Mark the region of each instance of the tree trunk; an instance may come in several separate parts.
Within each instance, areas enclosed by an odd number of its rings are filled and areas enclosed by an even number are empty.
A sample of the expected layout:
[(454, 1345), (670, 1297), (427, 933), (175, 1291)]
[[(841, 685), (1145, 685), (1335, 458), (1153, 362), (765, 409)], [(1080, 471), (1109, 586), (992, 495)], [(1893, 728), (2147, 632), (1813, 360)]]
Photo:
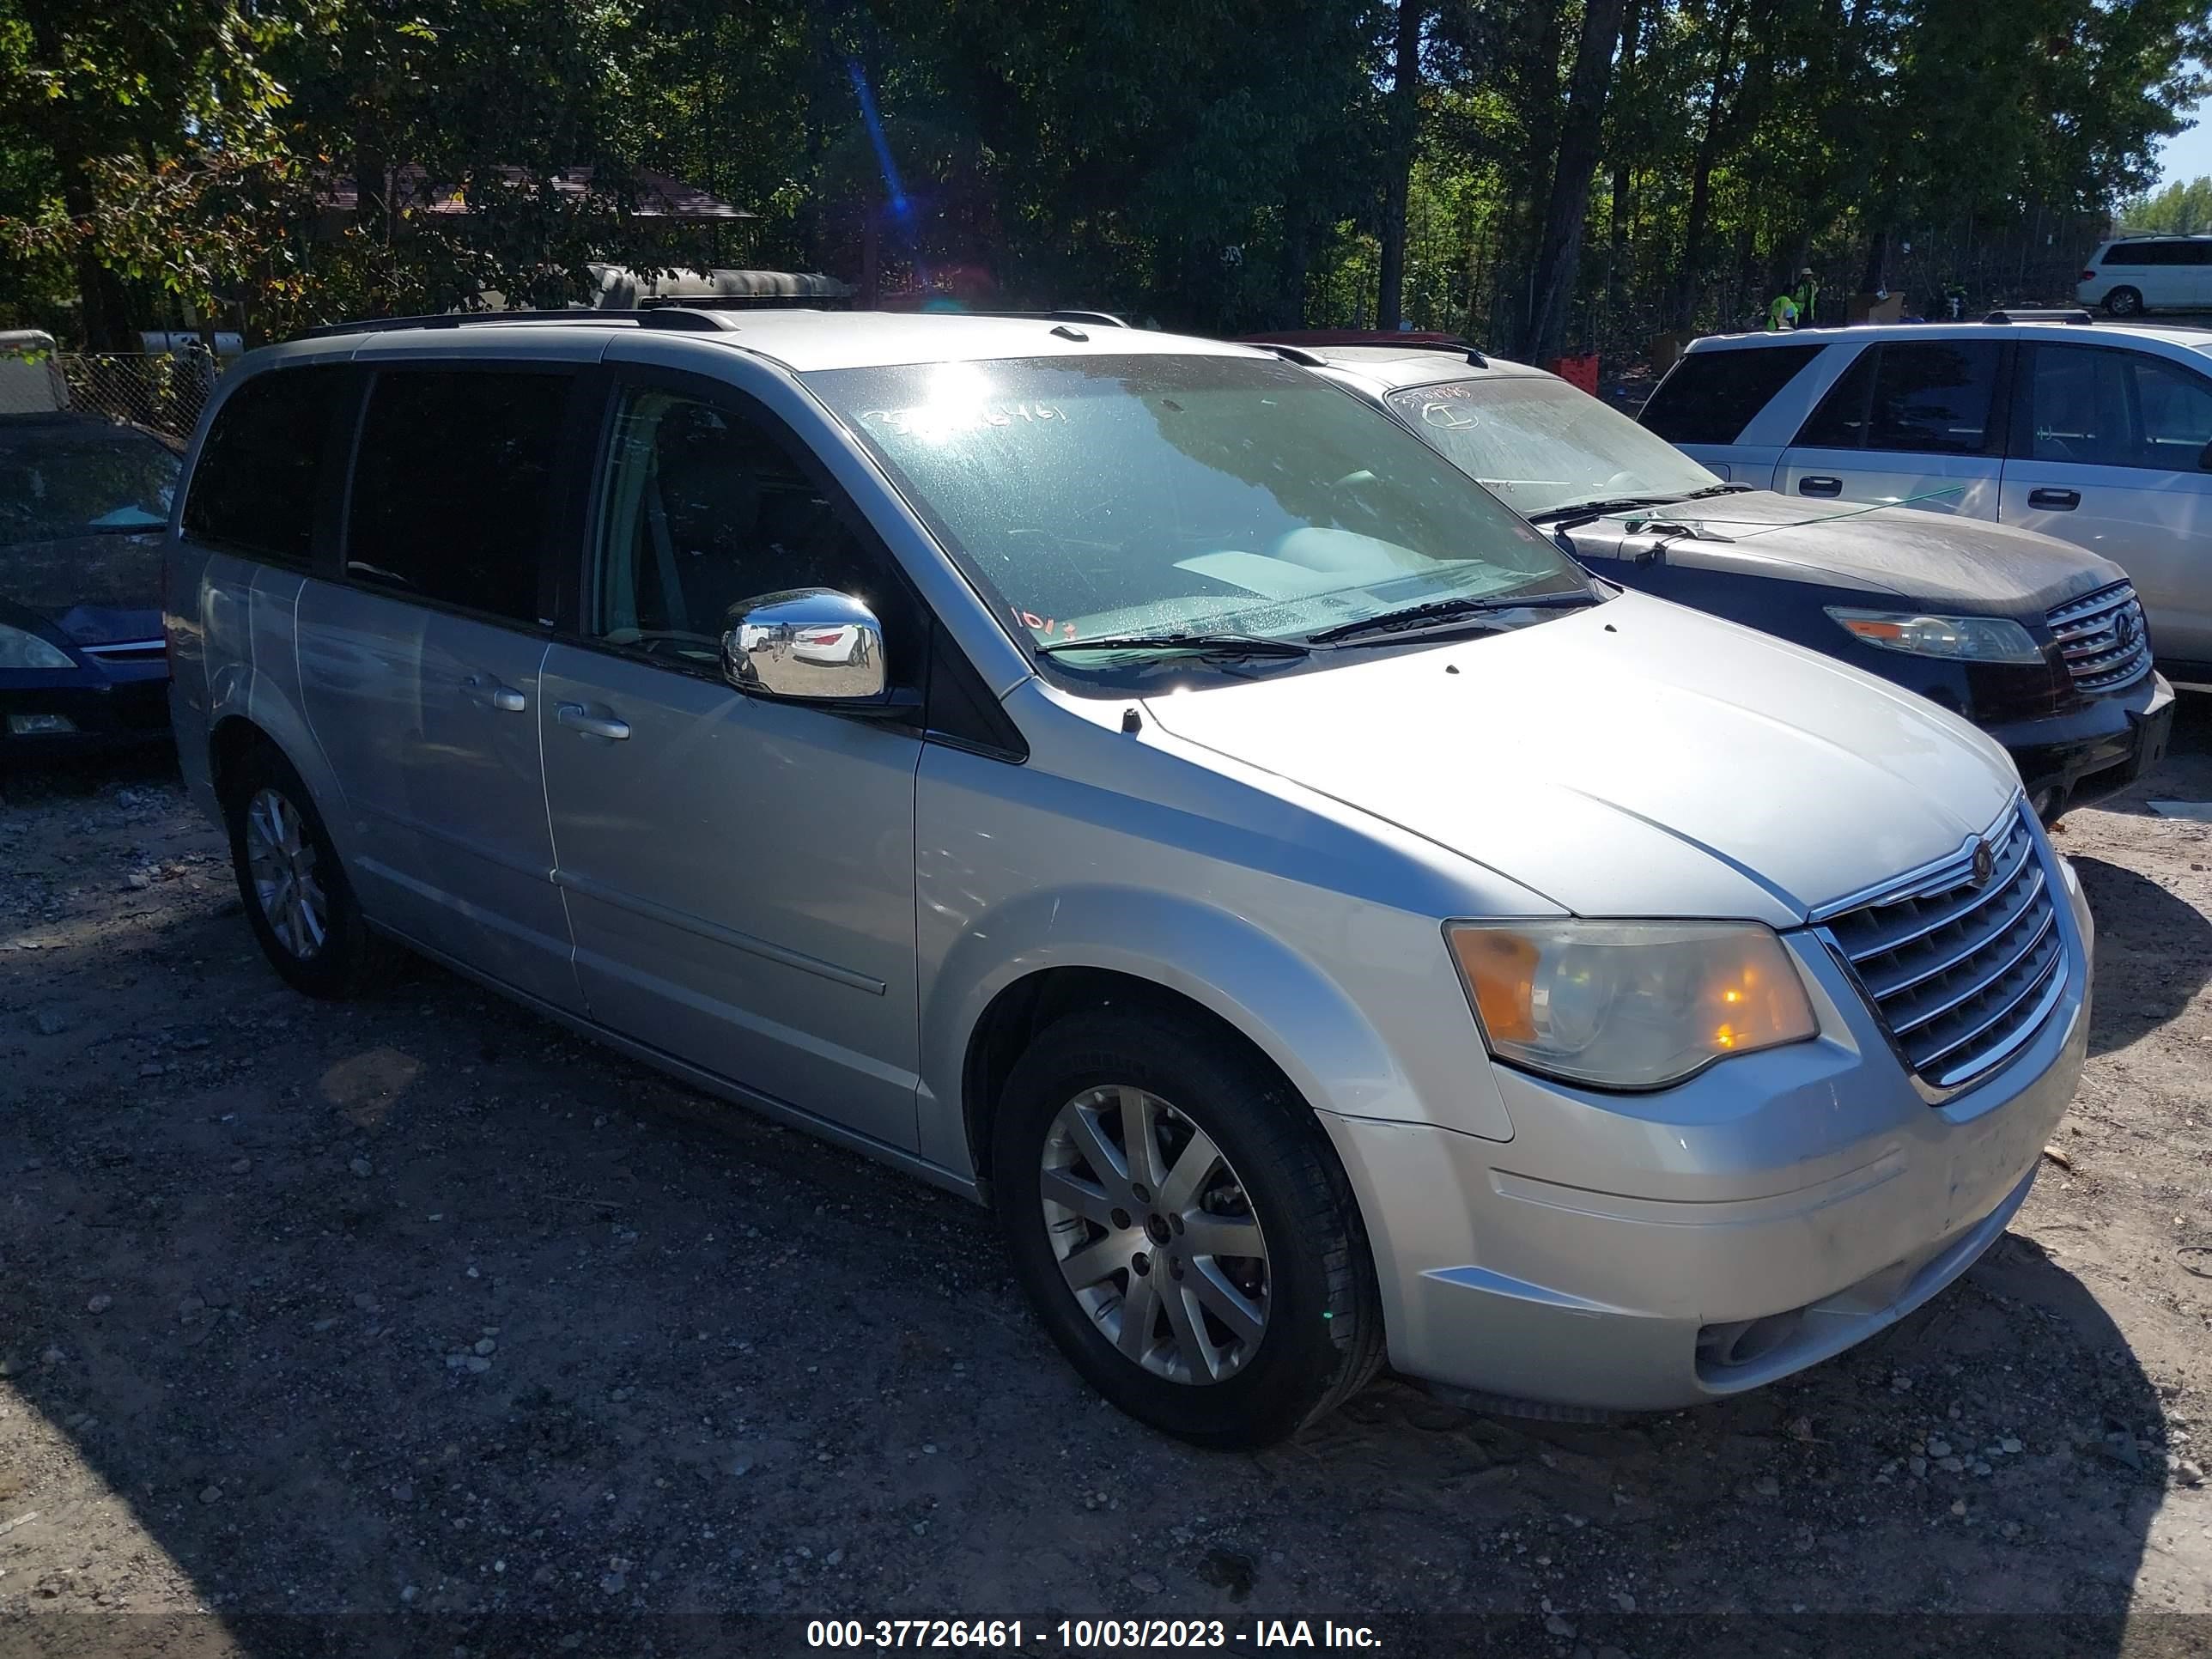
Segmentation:
[(1539, 252), (1530, 336), (1533, 358), (1540, 366), (1560, 356), (1574, 295), (1590, 187), (1601, 147), (1604, 105), (1614, 51), (1620, 34), (1624, 0), (1587, 0)]
[(353, 170), (356, 193), (356, 225), (372, 242), (387, 242), (394, 216), (388, 165), (380, 143), (365, 123), (356, 127), (354, 137)]
[(62, 150), (54, 155), (64, 209), (76, 233), (71, 258), (80, 297), (80, 319), (88, 350), (127, 352), (139, 349), (131, 331), (129, 298), (118, 276), (101, 262), (91, 234), (99, 207), (82, 156)]
[(1706, 257), (1705, 240), (1711, 216), (1711, 175), (1719, 156), (1720, 140), (1729, 100), (1728, 72), (1734, 53), (1737, 7), (1732, 1), (1720, 13), (1713, 79), (1704, 125), (1693, 160), (1691, 195), (1686, 215), (1685, 243), (1673, 319), (1677, 328), (1691, 325), (1705, 276), (1703, 268)]
[(1419, 126), (1419, 51), (1428, 0), (1398, 0), (1393, 64), (1394, 80), (1386, 107), (1388, 134), (1385, 189), (1380, 239), (1376, 328), (1393, 331), (1400, 327), (1402, 317), (1404, 264), (1410, 179)]
[[(1624, 269), (1630, 257), (1629, 223), (1632, 216), (1634, 173), (1630, 146), (1620, 129), (1620, 100), (1616, 97), (1613, 145), (1616, 158), (1612, 170), (1608, 245), (1605, 284), (1605, 315), (1617, 324), (1620, 319)], [(1621, 45), (1618, 74), (1621, 97), (1632, 97), (1636, 84), (1632, 77), (1642, 32), (1643, 0), (1628, 0), (1621, 30)]]

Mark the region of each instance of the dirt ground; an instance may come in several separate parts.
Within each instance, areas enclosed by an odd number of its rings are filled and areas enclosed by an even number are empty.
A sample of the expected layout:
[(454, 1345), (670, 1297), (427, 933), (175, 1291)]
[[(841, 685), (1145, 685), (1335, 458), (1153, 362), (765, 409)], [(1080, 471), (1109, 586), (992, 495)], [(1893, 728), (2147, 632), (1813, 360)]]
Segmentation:
[(1229, 1650), (1259, 1646), (1271, 1620), (1363, 1625), (1396, 1653), (1488, 1650), (1606, 1659), (1661, 1653), (1936, 1650), (2165, 1653), (2212, 1651), (2212, 826), (2150, 817), (2142, 796), (2212, 799), (2212, 697), (2185, 698), (2174, 757), (2145, 791), (2063, 825), (2100, 923), (2094, 1052), (2079, 1098), (2014, 1230), (1959, 1285), (1890, 1334), (1784, 1384), (1721, 1407), (1593, 1429), (1469, 1415), (1387, 1379), (1302, 1441), (1255, 1456), (1200, 1453), (1148, 1433), (1094, 1400), (1025, 1314), (985, 1212), (621, 1061), (429, 968), (370, 1003), (329, 1008), (289, 994), (256, 954), (219, 843), (157, 759), (12, 779), (0, 808), (0, 1650), (266, 1655), (367, 1647), (447, 1653), (804, 1650), (806, 1619), (1021, 1619), (1029, 1650), (1061, 1651), (1060, 1618), (1222, 1620)]

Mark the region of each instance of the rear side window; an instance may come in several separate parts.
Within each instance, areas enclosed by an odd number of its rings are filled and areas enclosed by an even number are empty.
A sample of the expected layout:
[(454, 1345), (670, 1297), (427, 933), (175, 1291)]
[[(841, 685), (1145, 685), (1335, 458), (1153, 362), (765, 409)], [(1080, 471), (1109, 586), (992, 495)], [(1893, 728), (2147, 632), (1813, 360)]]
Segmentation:
[(1671, 443), (1733, 444), (1753, 417), (1824, 348), (1817, 343), (1788, 345), (1688, 353), (1662, 380), (1640, 415), (1641, 424)]
[(1923, 343), (1889, 342), (1863, 354), (1823, 400), (1796, 439), (1801, 446), (1917, 453), (1980, 453), (1988, 447), (1991, 407), (1997, 379), (1999, 347), (1990, 343), (1936, 341)]
[(272, 370), (250, 379), (226, 400), (215, 418), (193, 472), (182, 517), (183, 532), (198, 541), (248, 554), (303, 562), (310, 558), (325, 453), (346, 402), (348, 371), (339, 365)]
[(555, 496), (554, 479), (570, 375), (510, 371), (410, 371), (380, 373), (371, 392), (354, 474), (346, 546), (346, 573), (357, 581), (526, 623), (539, 616), (538, 566)]
[(2025, 431), (2014, 451), (2038, 461), (2126, 467), (2166, 472), (2196, 472), (2212, 439), (2212, 380), (2160, 358), (2106, 349), (2044, 345), (2036, 347), (2025, 378)]
[(2144, 265), (2154, 262), (2150, 257), (2154, 245), (2137, 243), (2121, 243), (2113, 245), (2107, 249), (2100, 263), (2101, 267), (2128, 265)]

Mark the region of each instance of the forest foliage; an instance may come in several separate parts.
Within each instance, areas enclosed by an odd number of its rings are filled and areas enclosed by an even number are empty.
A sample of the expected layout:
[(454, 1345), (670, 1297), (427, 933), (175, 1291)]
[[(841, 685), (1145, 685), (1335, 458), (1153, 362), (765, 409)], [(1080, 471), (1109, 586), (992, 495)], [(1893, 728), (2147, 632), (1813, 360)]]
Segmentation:
[[(0, 325), (34, 324), (95, 346), (201, 317), (267, 338), (338, 316), (448, 309), (491, 292), (542, 305), (580, 296), (588, 262), (817, 270), (866, 284), (867, 298), (951, 295), (977, 303), (1106, 307), (1173, 326), (1231, 333), (1288, 325), (1414, 325), (1462, 331), (1525, 356), (1636, 351), (1653, 333), (1740, 321), (1810, 264), (1836, 317), (1851, 290), (1966, 289), (1978, 301), (2065, 299), (2082, 253), (2154, 180), (2155, 147), (2203, 94), (2212, 29), (2196, 0), (0, 0)], [(639, 169), (673, 175), (757, 216), (716, 228), (674, 230), (636, 213)], [(2202, 180), (2130, 208), (2203, 228), (2212, 186)], [(431, 190), (461, 192), (466, 214), (426, 212)], [(590, 191), (555, 191), (557, 170), (592, 167)], [(357, 210), (332, 205), (338, 179), (360, 181)]]

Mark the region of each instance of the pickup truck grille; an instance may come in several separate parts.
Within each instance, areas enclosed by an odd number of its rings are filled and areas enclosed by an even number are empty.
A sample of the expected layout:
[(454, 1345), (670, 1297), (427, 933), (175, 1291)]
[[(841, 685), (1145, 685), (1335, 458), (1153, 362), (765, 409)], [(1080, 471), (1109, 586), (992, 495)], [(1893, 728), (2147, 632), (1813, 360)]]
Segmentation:
[(2131, 583), (2122, 581), (2050, 611), (2046, 618), (2077, 690), (2107, 692), (2133, 684), (2151, 672), (2152, 655), (2144, 614)]
[(2052, 895), (2024, 811), (2014, 811), (1984, 839), (1991, 854), (1985, 879), (1975, 881), (1976, 848), (1826, 920), (1829, 937), (1848, 963), (1899, 1051), (1917, 1076), (1936, 1090), (1954, 1091), (1998, 1064), (2027, 1040), (2055, 1006), (2068, 974)]

